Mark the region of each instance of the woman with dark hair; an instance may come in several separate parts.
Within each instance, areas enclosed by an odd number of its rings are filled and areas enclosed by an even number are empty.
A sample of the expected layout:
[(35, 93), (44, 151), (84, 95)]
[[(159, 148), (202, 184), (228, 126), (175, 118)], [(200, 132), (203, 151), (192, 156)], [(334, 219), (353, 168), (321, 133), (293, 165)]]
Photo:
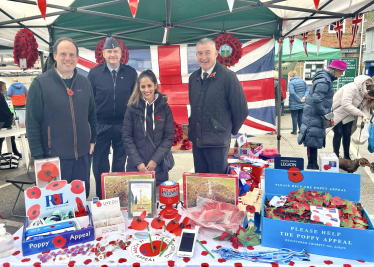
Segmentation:
[(372, 104), (373, 95), (373, 91), (371, 90), (373, 81), (368, 75), (359, 75), (353, 80), (355, 81), (345, 85), (336, 92), (333, 98), (332, 108), (334, 115), (334, 122), (335, 124), (333, 128), (334, 133), (333, 144), (334, 153), (339, 157), (339, 153), (341, 140), (343, 144), (344, 159), (351, 159), (349, 154), (352, 129), (353, 123), (357, 123), (356, 119), (360, 116), (364, 122), (370, 117), (370, 113), (369, 109)]
[[(4, 122), (2, 128), (11, 128), (12, 126), (13, 118), (14, 120), (13, 114), (10, 110), (4, 96), (4, 94), (7, 90), (5, 82), (0, 81), (0, 122)], [(22, 154), (18, 152), (15, 141), (15, 137), (13, 136), (12, 135), (11, 140), (13, 154), (21, 158), (22, 158)], [(4, 142), (4, 138), (0, 138), (0, 153), (1, 155), (3, 140)]]
[(343, 75), (346, 69), (347, 63), (341, 60), (333, 60), (331, 64), (327, 66), (324, 70), (317, 71), (313, 78), (313, 84), (305, 101), (305, 105), (303, 111), (302, 124), (300, 128), (300, 133), (298, 137), (298, 144), (304, 144), (307, 148), (308, 162), (307, 169), (320, 169), (317, 162), (318, 150), (319, 149), (325, 146), (325, 137), (326, 133), (321, 116), (325, 115), (331, 112), (332, 101), (334, 96), (333, 81)]
[(167, 97), (159, 92), (156, 75), (150, 70), (145, 70), (139, 75), (132, 94), (128, 102), (128, 107), (125, 114), (123, 125), (123, 141), (128, 157), (126, 171), (155, 171), (156, 181), (157, 186), (164, 181), (168, 180), (168, 170), (164, 168), (163, 163), (164, 159), (171, 149), (175, 134), (173, 116), (170, 108), (167, 102)]

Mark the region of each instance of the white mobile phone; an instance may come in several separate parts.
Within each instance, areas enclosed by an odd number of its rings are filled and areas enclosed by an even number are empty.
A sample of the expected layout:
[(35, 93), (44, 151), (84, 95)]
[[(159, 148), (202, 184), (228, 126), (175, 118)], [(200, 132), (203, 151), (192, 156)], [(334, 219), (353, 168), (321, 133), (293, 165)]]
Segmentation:
[(194, 230), (188, 229), (184, 229), (182, 230), (180, 242), (178, 246), (177, 255), (179, 257), (186, 257), (190, 258), (193, 257), (196, 242), (198, 234), (198, 227), (197, 229), (195, 228)]

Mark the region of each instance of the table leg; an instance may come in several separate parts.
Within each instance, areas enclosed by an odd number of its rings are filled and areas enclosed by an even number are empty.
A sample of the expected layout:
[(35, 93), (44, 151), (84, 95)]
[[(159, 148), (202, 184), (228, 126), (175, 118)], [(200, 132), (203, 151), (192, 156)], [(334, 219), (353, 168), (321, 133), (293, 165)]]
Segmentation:
[(24, 133), (23, 135), (22, 133), (21, 137), (23, 158), (25, 159), (25, 164), (26, 162), (27, 171), (29, 168), (29, 164), (30, 160), (29, 155), (29, 151), (26, 140)]
[(12, 152), (11, 137), (6, 137), (5, 140), (6, 138), (7, 150), (8, 153), (12, 153)]

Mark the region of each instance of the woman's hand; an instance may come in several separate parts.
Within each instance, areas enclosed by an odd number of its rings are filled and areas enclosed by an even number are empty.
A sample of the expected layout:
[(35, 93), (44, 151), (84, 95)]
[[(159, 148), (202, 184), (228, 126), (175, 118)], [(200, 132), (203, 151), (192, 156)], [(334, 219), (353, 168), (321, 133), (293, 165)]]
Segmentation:
[(157, 163), (155, 161), (151, 160), (150, 160), (146, 168), (147, 168), (148, 171), (152, 171), (155, 170), (155, 169), (157, 165)]
[(363, 113), (362, 117), (362, 121), (365, 123), (370, 121), (369, 120)]
[(305, 102), (305, 99), (307, 98), (303, 97), (302, 97), (300, 102)]
[(142, 163), (137, 166), (137, 167), (139, 171), (147, 171), (147, 169), (144, 163)]

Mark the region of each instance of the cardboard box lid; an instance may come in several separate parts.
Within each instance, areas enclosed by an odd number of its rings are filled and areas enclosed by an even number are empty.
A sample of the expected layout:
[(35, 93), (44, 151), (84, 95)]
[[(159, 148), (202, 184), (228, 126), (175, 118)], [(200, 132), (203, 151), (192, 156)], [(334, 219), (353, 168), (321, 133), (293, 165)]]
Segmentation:
[(338, 158), (335, 153), (331, 152), (321, 152), (323, 153), (319, 153), (319, 158), (323, 159), (327, 159), (338, 160)]
[(299, 182), (292, 182), (289, 178), (288, 170), (272, 169), (267, 168), (265, 171), (265, 182), (266, 194), (277, 195), (288, 195), (290, 191), (295, 191), (299, 188), (304, 187), (307, 191), (311, 190), (322, 191), (328, 191), (333, 197), (336, 196), (356, 202), (360, 200), (360, 188), (361, 178), (360, 174), (337, 173), (310, 171), (299, 171), (302, 175), (302, 180)]

